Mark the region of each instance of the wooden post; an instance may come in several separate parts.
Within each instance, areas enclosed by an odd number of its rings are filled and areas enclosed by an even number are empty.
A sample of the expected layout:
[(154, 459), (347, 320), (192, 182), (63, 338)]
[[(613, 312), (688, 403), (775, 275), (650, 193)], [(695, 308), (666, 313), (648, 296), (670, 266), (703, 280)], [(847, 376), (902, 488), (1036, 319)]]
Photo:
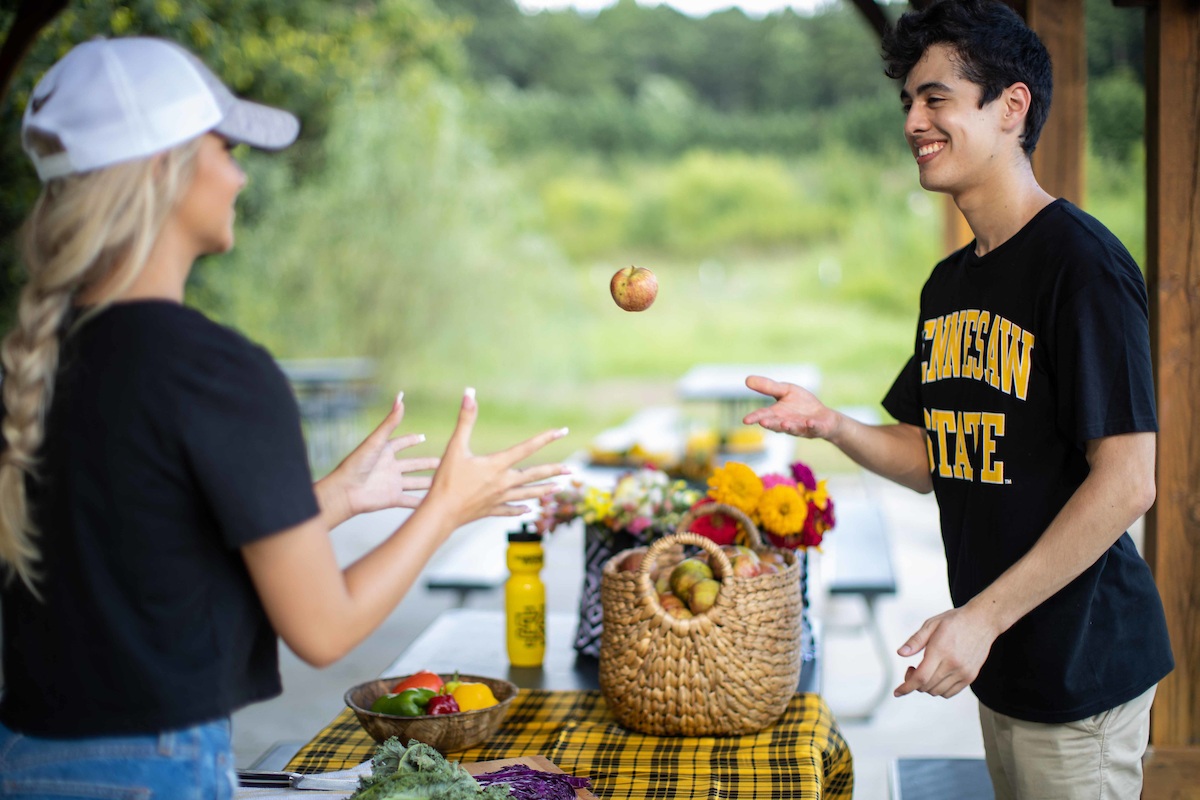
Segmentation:
[[(1174, 672), (1160, 684), (1152, 713), (1151, 741), (1161, 748), (1186, 748), (1200, 759), (1200, 327), (1195, 323), (1200, 316), (1200, 5), (1194, 0), (1161, 0), (1146, 11), (1147, 280), (1150, 300), (1150, 326), (1158, 411), (1157, 503), (1146, 519), (1145, 552), (1163, 600), (1176, 666)], [(1172, 797), (1165, 792), (1151, 792), (1148, 783), (1145, 797)]]
[(1043, 128), (1033, 158), (1034, 173), (1043, 189), (1053, 196), (1062, 197), (1082, 208), (1084, 199), (1087, 107), (1087, 71), (1083, 0), (1026, 0), (1024, 16), (1028, 25), (1039, 37), (1049, 53), (1052, 61), (1054, 82), (1050, 114)]
[[(1084, 206), (1086, 166), (1087, 74), (1083, 0), (1006, 0), (1038, 35), (1051, 57), (1054, 73), (1054, 88), (1050, 113), (1041, 133), (1032, 160), (1034, 173), (1043, 189), (1055, 197), (1063, 197), (1080, 207)], [(944, 212), (944, 237), (946, 253), (953, 252), (972, 240), (973, 234), (948, 196)]]

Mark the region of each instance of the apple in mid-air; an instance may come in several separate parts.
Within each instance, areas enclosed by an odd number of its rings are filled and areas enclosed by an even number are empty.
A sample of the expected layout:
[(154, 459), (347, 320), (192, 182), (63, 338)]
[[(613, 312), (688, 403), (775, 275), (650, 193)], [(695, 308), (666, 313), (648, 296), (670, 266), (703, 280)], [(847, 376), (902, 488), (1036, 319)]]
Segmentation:
[(656, 298), (658, 285), (655, 275), (648, 269), (636, 267), (631, 265), (616, 272), (611, 280), (610, 289), (613, 298), (617, 305), (626, 311), (639, 312), (649, 308)]

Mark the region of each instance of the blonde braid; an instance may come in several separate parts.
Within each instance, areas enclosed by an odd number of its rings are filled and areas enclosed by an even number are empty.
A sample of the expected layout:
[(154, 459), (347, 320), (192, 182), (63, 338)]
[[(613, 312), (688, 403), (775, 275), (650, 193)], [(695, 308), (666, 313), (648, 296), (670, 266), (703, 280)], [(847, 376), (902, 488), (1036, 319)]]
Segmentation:
[[(198, 138), (154, 158), (125, 163), (87, 173), (51, 180), (44, 188), (22, 230), (22, 254), (29, 276), (18, 303), (16, 327), (0, 342), (0, 360), (5, 368), (1, 394), (5, 413), (0, 428), (7, 446), (0, 456), (0, 563), (7, 566), (10, 580), (15, 573), (36, 597), (41, 597), (34, 583), (38, 576), (33, 564), (41, 557), (34, 538), (38, 534), (27, 508), (26, 480), (37, 480), (37, 453), (43, 442), (46, 415), (50, 406), (64, 324), (78, 293), (113, 277), (113, 289), (76, 324), (81, 324), (121, 295), (141, 273), (162, 226), (191, 179), (199, 143)], [(53, 150), (57, 143), (47, 139), (45, 146)]]

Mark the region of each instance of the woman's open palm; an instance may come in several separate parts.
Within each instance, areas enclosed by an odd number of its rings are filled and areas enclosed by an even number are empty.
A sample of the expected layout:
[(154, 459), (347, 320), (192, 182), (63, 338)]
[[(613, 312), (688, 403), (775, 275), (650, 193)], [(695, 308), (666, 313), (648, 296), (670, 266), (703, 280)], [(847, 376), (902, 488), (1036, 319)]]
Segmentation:
[(362, 513), (390, 508), (416, 508), (424, 498), (411, 492), (430, 488), (432, 477), (415, 477), (408, 474), (438, 469), (441, 460), (436, 457), (397, 459), (398, 453), (425, 440), (424, 435), (412, 435), (390, 438), (403, 419), (404, 409), (401, 393), (386, 418), (334, 471), (339, 479), (337, 484), (344, 487), (347, 502), (353, 514)]

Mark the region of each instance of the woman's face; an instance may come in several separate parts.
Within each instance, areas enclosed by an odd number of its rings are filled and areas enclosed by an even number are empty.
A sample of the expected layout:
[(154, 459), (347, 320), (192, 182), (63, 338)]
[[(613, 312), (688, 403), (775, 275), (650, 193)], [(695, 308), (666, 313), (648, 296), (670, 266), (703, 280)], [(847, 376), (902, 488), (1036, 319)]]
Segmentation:
[(181, 199), (176, 210), (176, 221), (193, 243), (198, 255), (226, 252), (234, 245), (233, 225), (235, 217), (234, 202), (246, 182), (246, 176), (232, 155), (232, 144), (219, 135), (211, 132), (203, 135), (197, 155), (193, 180)]

